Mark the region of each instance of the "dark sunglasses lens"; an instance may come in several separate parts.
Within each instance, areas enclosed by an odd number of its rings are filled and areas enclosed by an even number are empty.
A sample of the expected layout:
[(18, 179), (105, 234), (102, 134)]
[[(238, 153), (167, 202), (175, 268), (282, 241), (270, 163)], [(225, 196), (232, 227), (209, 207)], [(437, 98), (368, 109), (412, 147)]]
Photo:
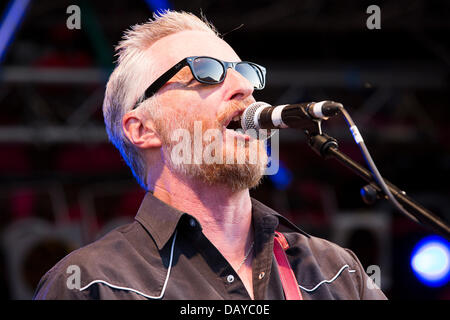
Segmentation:
[(263, 75), (259, 68), (251, 64), (247, 63), (238, 63), (235, 68), (237, 72), (238, 72), (253, 84), (253, 86), (257, 89), (261, 89), (265, 86), (264, 85)]
[(193, 66), (194, 72), (198, 80), (202, 81), (206, 83), (220, 83), (223, 79), (224, 73), (224, 69), (221, 63), (213, 59), (209, 58), (198, 58), (193, 61)]

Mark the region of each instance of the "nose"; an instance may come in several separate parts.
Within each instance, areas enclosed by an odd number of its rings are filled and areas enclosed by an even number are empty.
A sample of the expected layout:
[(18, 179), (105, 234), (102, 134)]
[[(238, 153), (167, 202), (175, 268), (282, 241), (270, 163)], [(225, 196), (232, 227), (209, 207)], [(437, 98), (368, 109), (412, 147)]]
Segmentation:
[(254, 90), (253, 84), (243, 76), (235, 70), (229, 67), (224, 83), (225, 87), (227, 91), (225, 96), (225, 100), (228, 101), (232, 99), (238, 99), (243, 100), (248, 97), (252, 95)]

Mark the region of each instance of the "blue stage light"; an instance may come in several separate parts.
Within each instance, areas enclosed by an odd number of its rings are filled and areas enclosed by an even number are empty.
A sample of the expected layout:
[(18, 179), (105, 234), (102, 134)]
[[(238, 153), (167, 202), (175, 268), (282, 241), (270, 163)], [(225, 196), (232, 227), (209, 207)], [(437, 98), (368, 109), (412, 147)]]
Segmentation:
[(268, 176), (274, 185), (276, 189), (280, 190), (284, 190), (288, 188), (293, 178), (293, 174), (291, 172), (284, 164), (280, 159), (279, 164), (279, 168), (276, 174)]
[(167, 0), (146, 0), (147, 5), (149, 6), (151, 10), (155, 12), (159, 12), (167, 9), (171, 9), (172, 8), (170, 2)]
[(429, 286), (436, 287), (444, 285), (449, 281), (450, 275), (450, 245), (448, 241), (443, 238), (436, 236), (431, 236), (423, 239), (417, 244), (413, 251), (411, 258), (411, 266), (414, 272), (420, 281)]
[(0, 62), (4, 59), (7, 49), (11, 43), (14, 35), (18, 28), (26, 10), (29, 4), (30, 0), (10, 0), (0, 20)]

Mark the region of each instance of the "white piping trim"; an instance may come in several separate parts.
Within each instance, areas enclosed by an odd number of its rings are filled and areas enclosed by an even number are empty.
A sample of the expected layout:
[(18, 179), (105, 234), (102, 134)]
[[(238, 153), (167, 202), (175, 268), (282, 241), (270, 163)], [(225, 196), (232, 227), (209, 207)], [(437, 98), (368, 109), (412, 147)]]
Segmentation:
[(85, 290), (93, 284), (97, 283), (101, 283), (115, 289), (122, 290), (130, 291), (143, 296), (149, 299), (161, 299), (164, 295), (166, 288), (170, 275), (172, 265), (174, 248), (176, 238), (177, 234), (177, 231), (175, 231), (171, 247), (171, 250), (169, 264), (167, 274), (164, 283), (163, 287), (159, 296), (151, 296), (134, 289), (126, 287), (122, 287), (111, 284), (103, 280), (94, 280), (87, 285), (79, 289), (81, 291)]
[[(320, 286), (325, 283), (331, 283), (336, 280), (343, 271), (345, 269), (350, 267), (348, 266), (350, 265), (344, 265), (337, 273), (332, 279), (328, 280), (324, 280), (319, 283), (314, 287), (312, 289), (308, 289), (299, 285), (300, 288), (305, 291), (310, 292), (314, 291)], [(348, 272), (353, 273), (357, 271), (355, 270), (351, 270), (349, 269)]]

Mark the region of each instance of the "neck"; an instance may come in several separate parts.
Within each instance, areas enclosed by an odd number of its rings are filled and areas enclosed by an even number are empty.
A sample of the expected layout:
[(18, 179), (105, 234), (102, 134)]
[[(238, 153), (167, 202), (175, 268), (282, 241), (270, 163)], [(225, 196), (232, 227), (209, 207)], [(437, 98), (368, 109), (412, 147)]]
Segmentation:
[[(251, 263), (253, 254), (250, 254), (243, 265), (244, 257), (252, 246), (253, 238), (251, 207), (251, 201), (248, 189), (233, 192), (227, 187), (223, 185), (210, 185), (196, 181), (187, 180), (172, 173), (168, 168), (164, 167), (159, 172), (158, 178), (149, 185), (155, 197), (177, 209), (193, 216), (200, 222), (204, 234), (209, 240), (222, 254), (235, 270), (239, 269), (239, 274), (249, 294), (253, 298), (252, 272)], [(147, 181), (150, 181), (151, 173)]]
[(184, 179), (174, 174), (166, 168), (154, 183), (154, 196), (166, 203), (179, 210), (190, 214), (196, 218), (201, 224), (204, 233), (213, 244), (224, 250), (228, 247), (236, 249), (240, 247), (244, 248), (247, 242), (252, 240), (247, 238), (252, 235), (251, 224), (251, 201), (248, 189), (233, 192), (227, 187), (223, 185), (209, 185), (201, 182)]

